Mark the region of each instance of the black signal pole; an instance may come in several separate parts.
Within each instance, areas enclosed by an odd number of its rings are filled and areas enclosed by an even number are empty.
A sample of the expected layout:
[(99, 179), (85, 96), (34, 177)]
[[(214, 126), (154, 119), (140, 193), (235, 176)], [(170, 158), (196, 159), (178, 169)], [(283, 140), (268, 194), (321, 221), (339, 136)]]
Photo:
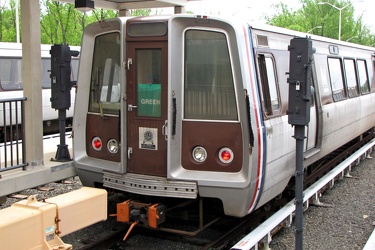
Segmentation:
[(63, 162), (66, 161), (70, 161), (71, 159), (68, 148), (68, 145), (65, 144), (66, 120), (66, 110), (70, 108), (71, 104), (71, 98), (70, 91), (73, 83), (70, 79), (71, 73), (71, 56), (78, 56), (79, 52), (77, 51), (71, 51), (68, 45), (53, 45), (50, 50), (51, 58), (51, 103), (51, 107), (58, 110), (58, 115), (60, 135), (60, 142), (54, 159), (50, 160)]
[(288, 123), (295, 127), (294, 137), (296, 141), (296, 154), (295, 189), (295, 204), (296, 208), (295, 215), (295, 249), (299, 250), (303, 250), (303, 198), (304, 176), (303, 156), (305, 133), (305, 126), (310, 122), (311, 84), (311, 67), (313, 50), (312, 45), (312, 41), (308, 38), (293, 38), (288, 49), (290, 52), (290, 59), (289, 76), (288, 80), (289, 86), (288, 119)]

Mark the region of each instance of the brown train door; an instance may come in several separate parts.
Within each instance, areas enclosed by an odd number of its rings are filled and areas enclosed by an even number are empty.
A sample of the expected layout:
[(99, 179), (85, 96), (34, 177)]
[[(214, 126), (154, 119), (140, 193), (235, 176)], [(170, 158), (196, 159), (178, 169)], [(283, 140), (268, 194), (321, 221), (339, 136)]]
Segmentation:
[(128, 139), (127, 158), (128, 162), (127, 166), (128, 172), (150, 175), (166, 176), (167, 172), (167, 143), (166, 139), (167, 111), (167, 93), (168, 89), (167, 80), (167, 55), (167, 42), (160, 41), (158, 42), (127, 42), (127, 62), (128, 66), (127, 79), (127, 112), (128, 116), (127, 133)]

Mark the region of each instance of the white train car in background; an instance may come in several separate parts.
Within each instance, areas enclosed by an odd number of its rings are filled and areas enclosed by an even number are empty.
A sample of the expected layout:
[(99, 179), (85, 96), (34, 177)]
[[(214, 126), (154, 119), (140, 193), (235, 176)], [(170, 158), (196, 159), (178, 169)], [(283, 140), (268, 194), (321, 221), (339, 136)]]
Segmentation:
[[(22, 60), (22, 43), (0, 43), (0, 100), (15, 98), (20, 98), (24, 96), (23, 91)], [(43, 133), (48, 134), (57, 133), (59, 130), (58, 111), (51, 107), (51, 83), (50, 74), (51, 66), (50, 55), (51, 45), (46, 45), (41, 45), (42, 91), (43, 126)], [(7, 134), (8, 140), (11, 133), (9, 126), (10, 119), (14, 125), (15, 115), (15, 105), (12, 106), (12, 120), (10, 117), (10, 112), (7, 112), (5, 125), (3, 113), (4, 108), (9, 110), (9, 103), (5, 105), (0, 105), (0, 141), (3, 141), (5, 129), (8, 129)], [(71, 108), (67, 112), (67, 126), (71, 126), (75, 96), (75, 91), (74, 87), (71, 91)], [(72, 71), (70, 80), (75, 81), (77, 78), (79, 59), (80, 58), (76, 57), (72, 59), (71, 65)], [(71, 46), (71, 50), (80, 50), (80, 46)], [(15, 133), (16, 129), (12, 129), (12, 133)], [(16, 108), (20, 110), (20, 105)], [(18, 117), (18, 122), (20, 121), (20, 117)], [(21, 135), (17, 135), (18, 139)]]

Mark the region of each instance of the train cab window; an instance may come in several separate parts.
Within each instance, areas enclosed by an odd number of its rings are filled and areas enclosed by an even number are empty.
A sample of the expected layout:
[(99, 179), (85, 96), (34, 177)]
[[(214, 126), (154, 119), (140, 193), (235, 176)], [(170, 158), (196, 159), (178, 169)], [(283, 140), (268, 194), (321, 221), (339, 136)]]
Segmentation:
[(359, 81), (360, 90), (362, 94), (369, 93), (370, 91), (369, 81), (367, 69), (366, 62), (365, 60), (357, 60), (358, 73), (358, 77)]
[(278, 94), (277, 81), (275, 69), (275, 64), (273, 59), (271, 55), (263, 54), (259, 54), (258, 57), (259, 73), (261, 86), (262, 102), (263, 109), (266, 116), (270, 116), (275, 115), (280, 108), (280, 104)]
[(192, 30), (185, 31), (184, 79), (184, 119), (215, 120), (238, 120), (235, 92), (231, 63), (227, 39), (226, 35), (222, 32), (201, 30)]
[(342, 66), (341, 59), (339, 58), (328, 58), (328, 61), (330, 80), (332, 91), (334, 101), (338, 101), (346, 99), (346, 94), (345, 90), (344, 85)]
[(120, 64), (120, 35), (117, 31), (113, 33), (109, 33), (96, 37), (93, 58), (93, 62), (91, 76), (91, 86), (89, 106), (89, 112), (97, 112), (109, 114), (118, 114), (120, 107)]
[(349, 97), (355, 97), (359, 95), (358, 89), (358, 85), (357, 80), (355, 66), (355, 61), (352, 59), (344, 59), (345, 73), (347, 86), (348, 92)]

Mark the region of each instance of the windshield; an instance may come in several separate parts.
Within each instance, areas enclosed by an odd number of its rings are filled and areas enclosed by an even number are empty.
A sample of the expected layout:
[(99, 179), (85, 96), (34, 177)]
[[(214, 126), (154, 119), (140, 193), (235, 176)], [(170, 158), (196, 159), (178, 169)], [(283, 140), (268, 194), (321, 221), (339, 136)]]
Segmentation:
[(98, 112), (102, 114), (119, 114), (121, 93), (120, 88), (120, 35), (117, 31), (113, 33), (109, 33), (102, 35), (96, 37), (94, 50), (93, 61), (91, 76), (91, 81), (89, 109), (90, 112)]

